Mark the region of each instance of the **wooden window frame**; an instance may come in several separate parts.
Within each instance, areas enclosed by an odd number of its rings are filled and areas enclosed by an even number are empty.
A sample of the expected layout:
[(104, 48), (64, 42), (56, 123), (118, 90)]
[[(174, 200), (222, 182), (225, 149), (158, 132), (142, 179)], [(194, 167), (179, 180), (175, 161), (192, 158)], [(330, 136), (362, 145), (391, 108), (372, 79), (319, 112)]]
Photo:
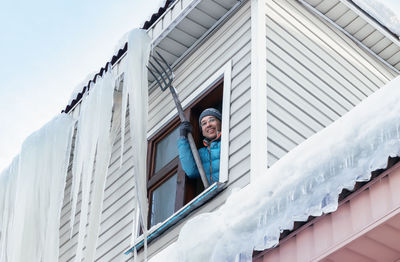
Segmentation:
[[(151, 227), (152, 192), (157, 188), (175, 173), (177, 173), (177, 183), (175, 195), (175, 212), (189, 202), (204, 190), (200, 178), (195, 180), (188, 178), (182, 168), (179, 160), (179, 156), (176, 157), (155, 173), (155, 161), (157, 144), (176, 128), (179, 128), (180, 120), (176, 117), (172, 120), (153, 137), (148, 142), (148, 153), (147, 157), (148, 161), (147, 187), (149, 203), (148, 225)], [(202, 139), (200, 128), (198, 122), (198, 117), (205, 108), (212, 107), (219, 103), (222, 106), (224, 83), (224, 78), (222, 78), (217, 81), (192, 103), (185, 108), (184, 112), (186, 117), (191, 123), (193, 127), (193, 134), (197, 148), (202, 147)]]

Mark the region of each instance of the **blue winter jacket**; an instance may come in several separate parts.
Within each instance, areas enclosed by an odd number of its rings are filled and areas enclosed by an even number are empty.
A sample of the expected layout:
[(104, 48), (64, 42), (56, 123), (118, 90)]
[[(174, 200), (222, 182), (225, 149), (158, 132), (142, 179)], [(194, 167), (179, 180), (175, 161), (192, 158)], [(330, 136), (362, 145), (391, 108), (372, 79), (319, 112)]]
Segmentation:
[[(220, 152), (220, 138), (207, 146), (203, 147), (198, 150), (208, 181), (210, 185), (215, 182), (219, 181)], [(180, 162), (181, 160), (182, 167), (186, 174), (191, 178), (196, 178), (200, 177), (199, 173), (192, 154), (189, 143), (186, 137), (181, 137), (177, 140)], [(212, 181), (211, 178), (211, 173), (212, 175)]]

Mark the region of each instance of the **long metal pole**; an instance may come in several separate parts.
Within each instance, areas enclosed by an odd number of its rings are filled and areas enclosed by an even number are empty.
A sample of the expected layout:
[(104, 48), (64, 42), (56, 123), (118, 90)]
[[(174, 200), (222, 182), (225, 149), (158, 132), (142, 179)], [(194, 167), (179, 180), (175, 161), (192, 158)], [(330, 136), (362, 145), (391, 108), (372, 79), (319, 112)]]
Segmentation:
[[(192, 153), (202, 181), (205, 188), (209, 187), (209, 185), (201, 160), (194, 141), (192, 133), (188, 132), (187, 136)], [(178, 111), (179, 117), (181, 121), (182, 122), (187, 120), (185, 116), (179, 99), (177, 95), (177, 93), (175, 89), (171, 84), (169, 88), (175, 103), (176, 107)]]

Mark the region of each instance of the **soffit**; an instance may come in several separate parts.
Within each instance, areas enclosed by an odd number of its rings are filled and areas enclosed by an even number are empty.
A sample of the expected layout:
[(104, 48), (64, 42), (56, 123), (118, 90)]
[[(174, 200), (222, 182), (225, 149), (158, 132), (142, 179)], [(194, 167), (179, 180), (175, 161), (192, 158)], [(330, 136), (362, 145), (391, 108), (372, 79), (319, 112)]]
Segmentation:
[(398, 70), (400, 70), (400, 44), (399, 37), (385, 27), (370, 16), (351, 1), (345, 0), (303, 0), (313, 8), (342, 28), (374, 53)]
[[(179, 0), (173, 2), (168, 8), (147, 30), (149, 35), (152, 39), (152, 50), (160, 53), (170, 65), (174, 66), (179, 63), (182, 59), (213, 31), (217, 25), (221, 23), (242, 1), (234, 0)], [(149, 74), (149, 80), (151, 83), (154, 79)]]
[[(226, 18), (245, 0), (174, 0), (176, 1), (167, 0), (163, 8), (161, 6), (157, 13), (154, 13), (150, 20), (145, 22), (143, 27), (148, 33), (152, 40), (152, 50), (160, 53), (172, 67), (177, 64), (204, 39)], [(115, 64), (123, 57), (127, 50), (127, 43), (112, 58), (111, 62), (108, 62), (105, 67), (101, 68), (100, 72), (93, 77), (86, 86), (82, 87), (82, 90), (62, 112), (68, 113), (71, 110), (78, 104), (87, 88), (91, 82), (95, 81), (97, 75), (101, 76), (108, 63)], [(149, 82), (154, 82), (154, 78), (149, 74)], [(155, 65), (154, 58), (150, 59)]]

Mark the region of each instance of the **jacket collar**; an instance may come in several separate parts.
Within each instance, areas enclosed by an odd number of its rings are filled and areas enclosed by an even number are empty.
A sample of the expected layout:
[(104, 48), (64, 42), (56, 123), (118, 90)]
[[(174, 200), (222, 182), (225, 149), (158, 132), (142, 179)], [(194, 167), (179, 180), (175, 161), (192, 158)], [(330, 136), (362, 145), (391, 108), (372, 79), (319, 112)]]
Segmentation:
[(216, 138), (215, 138), (212, 140), (210, 140), (206, 138), (203, 139), (203, 145), (205, 146), (209, 146), (213, 143), (211, 142), (219, 141), (221, 138), (221, 134), (219, 131), (219, 133)]

